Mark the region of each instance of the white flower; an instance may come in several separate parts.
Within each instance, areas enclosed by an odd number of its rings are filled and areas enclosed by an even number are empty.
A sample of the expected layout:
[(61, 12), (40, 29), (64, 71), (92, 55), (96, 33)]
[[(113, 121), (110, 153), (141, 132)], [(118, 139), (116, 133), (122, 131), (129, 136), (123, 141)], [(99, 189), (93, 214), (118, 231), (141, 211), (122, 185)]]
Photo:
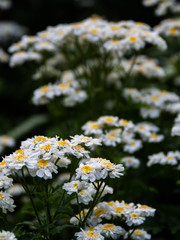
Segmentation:
[(131, 236), (132, 239), (135, 240), (144, 240), (151, 239), (151, 235), (146, 232), (145, 230), (141, 229), (138, 229), (134, 230), (133, 234)]
[(7, 211), (13, 212), (15, 207), (14, 202), (14, 201), (11, 197), (11, 195), (5, 192), (2, 192), (1, 190), (0, 195), (0, 208), (2, 209), (3, 213), (7, 213)]
[(17, 239), (14, 234), (14, 233), (8, 231), (4, 231), (4, 230), (0, 232), (0, 239), (7, 240), (17, 240)]
[(137, 211), (141, 216), (145, 217), (154, 216), (156, 209), (150, 207), (146, 205), (137, 204), (138, 209), (137, 207), (136, 209), (136, 213)]
[(125, 223), (129, 226), (136, 225), (134, 226), (142, 224), (145, 220), (145, 217), (141, 216), (136, 210), (135, 212), (131, 212), (128, 216), (125, 222), (127, 222)]
[(0, 189), (5, 188), (3, 189), (7, 189), (12, 186), (13, 179), (6, 176), (0, 176)]
[(80, 232), (75, 233), (75, 235), (77, 238), (77, 240), (104, 240), (104, 238), (99, 232), (93, 231), (88, 231), (81, 229), (81, 232)]
[(84, 145), (89, 147), (90, 146), (97, 145), (101, 145), (101, 140), (96, 138), (89, 137), (82, 135), (76, 135), (72, 137), (70, 138), (72, 138), (71, 142), (73, 145), (84, 144)]
[(126, 143), (126, 145), (124, 145), (123, 150), (126, 152), (131, 153), (135, 153), (133, 152), (140, 150), (138, 149), (142, 148), (142, 144), (141, 140), (137, 140), (133, 139), (132, 140)]
[(97, 123), (101, 125), (106, 125), (104, 124), (111, 126), (119, 126), (117, 125), (118, 117), (110, 116), (100, 116), (102, 117), (98, 118)]
[(21, 52), (14, 53), (14, 54), (10, 59), (10, 66), (12, 67), (23, 64), (24, 62), (29, 61), (37, 61), (37, 62), (41, 60), (41, 55), (38, 53), (34, 52), (30, 52), (20, 51)]
[(86, 188), (88, 188), (89, 184), (87, 182), (83, 181), (75, 180), (76, 181), (72, 181), (68, 183), (66, 183), (63, 185), (63, 189), (65, 189), (69, 195), (73, 193), (78, 193), (78, 191), (80, 191)]
[(33, 177), (37, 176), (38, 177), (46, 179), (44, 180), (48, 179), (52, 179), (52, 173), (56, 173), (58, 172), (57, 169), (56, 165), (51, 162), (48, 161), (43, 159), (41, 159), (37, 161), (36, 165), (35, 165), (31, 168), (29, 168), (30, 175)]
[(121, 159), (121, 163), (123, 163), (125, 167), (129, 168), (130, 167), (134, 168), (138, 168), (140, 164), (139, 158), (138, 160), (137, 158), (130, 156), (126, 157), (124, 157)]
[(125, 233), (126, 232), (122, 227), (114, 225), (115, 224), (105, 223), (107, 224), (99, 225), (98, 226), (98, 227), (102, 234), (106, 236), (107, 238), (118, 239), (118, 237), (123, 236)]

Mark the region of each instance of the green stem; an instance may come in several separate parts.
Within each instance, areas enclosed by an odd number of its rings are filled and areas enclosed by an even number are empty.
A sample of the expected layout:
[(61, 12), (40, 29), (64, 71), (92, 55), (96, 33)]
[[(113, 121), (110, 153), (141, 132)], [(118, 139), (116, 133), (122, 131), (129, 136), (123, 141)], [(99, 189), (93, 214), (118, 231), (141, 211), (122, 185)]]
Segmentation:
[(17, 173), (16, 175), (21, 183), (23, 187), (27, 193), (30, 199), (33, 209), (37, 219), (40, 226), (42, 226), (42, 224), (37, 210), (34, 202), (33, 199), (32, 195), (29, 189), (27, 184), (26, 184), (23, 170), (21, 170), (22, 176), (23, 181), (22, 179), (21, 181), (21, 179), (18, 175)]
[[(95, 200), (100, 198), (98, 197), (99, 191), (103, 183), (102, 181), (98, 186), (95, 196), (93, 202), (92, 202), (90, 207), (82, 223), (82, 227), (84, 227), (84, 225), (88, 217), (90, 216), (93, 209), (96, 204), (97, 201)], [(102, 192), (101, 193), (102, 195)]]

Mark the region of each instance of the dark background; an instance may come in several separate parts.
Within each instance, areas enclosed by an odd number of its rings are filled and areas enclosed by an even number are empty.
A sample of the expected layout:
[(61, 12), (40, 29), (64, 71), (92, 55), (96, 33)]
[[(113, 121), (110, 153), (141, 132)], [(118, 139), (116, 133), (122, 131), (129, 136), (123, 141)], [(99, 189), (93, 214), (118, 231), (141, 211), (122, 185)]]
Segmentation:
[(126, 20), (132, 19), (132, 20), (145, 22), (150, 24), (152, 26), (158, 23), (162, 19), (154, 16), (154, 7), (147, 8), (142, 5), (142, 0), (91, 0), (93, 4), (87, 4), (90, 0), (13, 0), (13, 6), (8, 10), (4, 11), (0, 11), (0, 20), (13, 20), (29, 28), (30, 34), (34, 34), (38, 31), (45, 29), (48, 25), (55, 25), (61, 23), (68, 23), (78, 21), (88, 17), (93, 14), (97, 14), (103, 16), (109, 20), (113, 21)]

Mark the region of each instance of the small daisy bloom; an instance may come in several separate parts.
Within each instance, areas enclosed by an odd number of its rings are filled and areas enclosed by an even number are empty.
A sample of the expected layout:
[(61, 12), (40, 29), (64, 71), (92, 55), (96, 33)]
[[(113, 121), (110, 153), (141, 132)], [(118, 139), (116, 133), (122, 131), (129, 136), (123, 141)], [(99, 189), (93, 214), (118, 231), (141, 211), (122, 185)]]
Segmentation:
[(17, 239), (14, 234), (14, 233), (8, 231), (4, 231), (4, 230), (0, 232), (0, 239), (7, 240), (17, 240)]

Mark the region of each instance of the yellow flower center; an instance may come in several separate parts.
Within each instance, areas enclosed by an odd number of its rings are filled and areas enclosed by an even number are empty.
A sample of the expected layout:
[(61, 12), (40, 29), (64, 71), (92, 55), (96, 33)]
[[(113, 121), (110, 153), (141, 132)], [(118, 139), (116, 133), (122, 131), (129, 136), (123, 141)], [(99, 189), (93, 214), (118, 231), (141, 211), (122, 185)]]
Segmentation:
[(168, 95), (168, 92), (164, 90), (163, 90), (159, 92), (161, 93), (160, 94), (165, 96)]
[(41, 36), (39, 37), (44, 38), (48, 36), (48, 32), (44, 32), (39, 35)]
[(111, 123), (114, 122), (114, 119), (110, 117), (108, 117), (104, 119), (106, 120), (106, 121)]
[(95, 35), (99, 33), (100, 32), (96, 29), (91, 29), (90, 32), (91, 34)]
[(130, 41), (134, 43), (135, 42), (137, 41), (137, 38), (133, 36), (131, 36), (130, 39)]
[(77, 182), (76, 184), (75, 182), (73, 185), (73, 188), (77, 188), (78, 186)]
[(70, 146), (68, 145), (70, 144), (65, 141), (58, 141), (58, 145), (63, 146), (61, 147), (65, 147), (65, 145)]
[(136, 142), (134, 141), (130, 143), (132, 144), (130, 145), (135, 146), (136, 144)]
[(44, 151), (49, 152), (52, 146), (51, 147), (48, 143), (47, 145), (44, 145), (39, 148), (42, 150), (46, 150)]
[(108, 135), (109, 138), (112, 139), (116, 138), (116, 135), (111, 133), (111, 134)]
[(145, 130), (145, 127), (143, 126), (139, 126), (138, 129), (141, 130)]
[(5, 160), (1, 162), (0, 161), (0, 166), (2, 166), (6, 165), (6, 161)]
[(113, 230), (115, 227), (113, 224), (104, 224), (103, 227), (104, 230), (109, 231)]
[(138, 230), (138, 229), (133, 232), (137, 235), (140, 235), (144, 232), (142, 230)]
[(158, 136), (156, 134), (152, 134), (151, 133), (150, 138), (157, 140)]
[(104, 165), (104, 166), (109, 169), (115, 166), (111, 163), (107, 162), (106, 162), (102, 164)]
[(170, 156), (169, 157), (168, 155), (167, 160), (173, 160), (174, 158)]
[(87, 233), (87, 236), (92, 238), (92, 237), (96, 239), (98, 236), (99, 235), (95, 232), (91, 231)]
[(27, 155), (26, 157), (24, 154), (20, 154), (14, 157), (16, 160), (20, 162), (22, 160), (27, 159)]
[(14, 153), (19, 154), (24, 154), (24, 149), (19, 149)]
[(44, 167), (48, 165), (48, 161), (43, 159), (42, 159), (38, 161), (37, 164), (38, 167)]
[(176, 35), (178, 32), (179, 31), (175, 28), (171, 28), (170, 30), (169, 28), (169, 34), (172, 35)]
[(115, 203), (114, 202), (110, 202), (106, 205), (111, 206), (115, 205)]
[(92, 123), (91, 128), (95, 129), (99, 128), (99, 124), (93, 124)]
[(87, 165), (85, 167), (84, 165), (81, 169), (81, 171), (82, 171), (88, 174), (89, 173), (93, 170), (93, 168)]
[(4, 196), (3, 193), (0, 193), (0, 199), (3, 199)]
[(149, 209), (149, 207), (145, 205), (143, 205), (138, 208), (142, 209)]
[(120, 30), (120, 27), (118, 26), (112, 26), (111, 29), (112, 31), (116, 31)]
[(35, 143), (38, 142), (42, 142), (46, 141), (46, 138), (44, 137), (38, 136), (40, 137), (35, 138), (33, 142)]
[(126, 203), (123, 205), (126, 207), (130, 207), (130, 205)]
[(64, 35), (64, 31), (62, 30), (58, 32), (59, 37), (60, 36)]
[(115, 210), (118, 214), (119, 213), (125, 212), (125, 209), (121, 207), (116, 207)]
[(95, 216), (98, 217), (99, 217), (105, 213), (105, 210), (103, 209), (98, 209), (97, 211), (96, 209)]
[(120, 123), (126, 126), (128, 126), (129, 122), (126, 120), (121, 120)]
[(139, 219), (139, 215), (135, 214), (137, 213), (132, 213), (131, 216), (133, 219)]
[(83, 140), (85, 141), (89, 141), (92, 140), (88, 137), (82, 137), (80, 138), (83, 142)]
[(59, 84), (59, 88), (61, 89), (65, 89), (69, 88), (69, 85), (64, 83), (63, 84)]
[(159, 100), (159, 96), (155, 95), (153, 95), (149, 98), (153, 101), (158, 101)]
[(77, 145), (72, 148), (75, 148), (75, 150), (80, 151), (84, 150), (83, 149), (83, 147)]

